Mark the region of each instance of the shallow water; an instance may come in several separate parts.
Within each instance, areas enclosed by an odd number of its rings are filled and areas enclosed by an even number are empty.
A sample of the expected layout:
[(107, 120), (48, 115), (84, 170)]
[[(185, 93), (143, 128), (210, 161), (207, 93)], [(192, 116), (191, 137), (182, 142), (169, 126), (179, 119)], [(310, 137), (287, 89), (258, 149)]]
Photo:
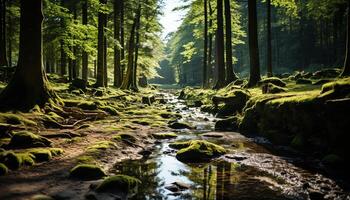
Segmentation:
[[(131, 199), (222, 199), (249, 200), (310, 199), (350, 199), (348, 191), (340, 186), (339, 182), (299, 167), (301, 158), (276, 156), (264, 147), (271, 146), (268, 141), (262, 138), (248, 138), (238, 133), (231, 132), (217, 133), (222, 137), (204, 137), (204, 133), (212, 133), (215, 120), (217, 120), (214, 116), (200, 112), (197, 108), (187, 108), (182, 101), (177, 100), (171, 93), (163, 93), (164, 97), (168, 100), (169, 109), (179, 112), (183, 116), (183, 120), (195, 126), (196, 130), (186, 130), (178, 132), (178, 138), (159, 142), (151, 156), (147, 159), (137, 160), (129, 160), (115, 165), (113, 172), (134, 176), (142, 181), (137, 193), (131, 195)], [(190, 140), (191, 139), (205, 139), (225, 147), (229, 153), (208, 163), (185, 164), (175, 159), (176, 151), (168, 147), (169, 143), (176, 141)]]

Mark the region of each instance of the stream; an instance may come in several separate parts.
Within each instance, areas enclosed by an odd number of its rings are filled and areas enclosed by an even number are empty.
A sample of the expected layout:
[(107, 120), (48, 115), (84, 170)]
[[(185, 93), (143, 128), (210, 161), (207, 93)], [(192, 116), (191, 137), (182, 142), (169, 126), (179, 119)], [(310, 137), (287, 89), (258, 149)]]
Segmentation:
[[(293, 199), (300, 200), (328, 199), (343, 200), (350, 199), (348, 187), (345, 182), (326, 177), (314, 170), (309, 170), (304, 167), (306, 161), (313, 166), (313, 161), (306, 158), (295, 156), (279, 156), (273, 152), (273, 145), (263, 138), (257, 137), (249, 138), (235, 132), (214, 132), (214, 125), (216, 120), (215, 116), (202, 112), (197, 108), (188, 108), (183, 100), (178, 100), (173, 93), (168, 91), (160, 93), (167, 102), (168, 109), (177, 112), (184, 117), (180, 120), (189, 123), (197, 129), (176, 131), (179, 136), (175, 139), (158, 141), (152, 154), (147, 158), (139, 160), (129, 160), (116, 164), (111, 172), (133, 176), (143, 181), (136, 193), (129, 195), (129, 199), (204, 199), (267, 200)], [(169, 143), (177, 141), (191, 140), (194, 139), (203, 139), (225, 147), (229, 153), (208, 163), (185, 164), (175, 159), (176, 151), (168, 147)]]

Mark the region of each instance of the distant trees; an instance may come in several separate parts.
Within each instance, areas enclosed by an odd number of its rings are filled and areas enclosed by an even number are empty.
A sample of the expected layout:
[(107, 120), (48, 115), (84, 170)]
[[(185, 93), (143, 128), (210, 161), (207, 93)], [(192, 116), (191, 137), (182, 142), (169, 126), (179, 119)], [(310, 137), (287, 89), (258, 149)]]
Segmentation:
[(15, 109), (22, 110), (26, 110), (31, 108), (35, 105), (42, 105), (46, 103), (48, 99), (55, 96), (53, 92), (49, 88), (43, 65), (42, 26), (43, 17), (42, 8), (42, 0), (21, 0), (20, 6), (20, 42), (18, 64), (15, 74), (10, 82), (0, 95), (0, 109), (3, 110)]

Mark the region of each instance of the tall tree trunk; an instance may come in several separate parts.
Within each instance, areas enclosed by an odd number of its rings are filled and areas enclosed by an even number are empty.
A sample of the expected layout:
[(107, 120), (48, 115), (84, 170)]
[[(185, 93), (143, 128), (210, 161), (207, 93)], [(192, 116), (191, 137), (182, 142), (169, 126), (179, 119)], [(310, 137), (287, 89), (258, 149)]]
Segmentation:
[(121, 83), (123, 82), (125, 67), (124, 60), (125, 62), (125, 41), (124, 26), (125, 28), (124, 19), (124, 0), (120, 0), (120, 42), (121, 46), (120, 55), (121, 59), (120, 57), (122, 63), (121, 64)]
[(208, 8), (208, 4), (207, 0), (204, 0), (204, 45), (203, 62), (203, 75), (202, 86), (203, 88), (207, 88), (208, 86)]
[(272, 46), (271, 23), (271, 0), (266, 0), (267, 10), (267, 75), (268, 77), (272, 77), (273, 76), (272, 67)]
[(63, 44), (63, 40), (61, 40), (60, 43), (60, 64), (61, 68), (59, 69), (61, 69), (60, 73), (61, 71), (61, 76), (62, 76), (66, 75), (67, 61), (66, 54), (64, 50)]
[(6, 0), (0, 0), (0, 66), (8, 66), (8, 64), (6, 52)]
[(250, 76), (248, 86), (251, 87), (257, 85), (257, 84), (260, 80), (260, 73), (259, 52), (258, 43), (257, 22), (257, 15), (256, 0), (248, 0), (248, 31), (249, 43), (250, 63)]
[[(116, 87), (120, 87), (121, 85), (122, 78), (121, 61), (121, 52), (120, 48), (116, 45), (114, 47), (114, 86)], [(121, 7), (121, 0), (115, 0), (114, 3), (114, 39), (120, 42), (120, 33), (121, 25), (120, 27), (121, 10), (120, 5)]]
[(217, 22), (216, 41), (216, 65), (218, 69), (218, 75), (216, 84), (213, 89), (219, 89), (225, 86), (225, 72), (224, 53), (224, 34), (223, 27), (224, 29), (223, 18), (223, 0), (217, 0)]
[(12, 67), (12, 51), (13, 51), (12, 47), (12, 43), (13, 29), (13, 21), (11, 17), (12, 16), (8, 16), (8, 20), (9, 30), (7, 35), (8, 39), (8, 66), (11, 67)]
[(346, 55), (343, 70), (341, 74), (341, 77), (349, 76), (350, 74), (350, 0), (348, 0), (348, 4), (347, 19), (347, 31), (346, 48)]
[[(104, 34), (105, 28), (106, 14), (99, 12), (98, 15), (98, 44), (97, 67), (97, 71), (96, 82), (95, 86), (98, 87), (103, 87), (105, 86), (104, 75), (104, 64), (105, 62), (104, 57), (105, 59), (104, 52)], [(107, 0), (100, 0), (98, 1), (102, 4), (106, 4), (107, 2)]]
[[(82, 55), (82, 79), (86, 81), (88, 80), (88, 54), (87, 52), (83, 50)], [(83, 25), (87, 25), (88, 23), (88, 0), (84, 0), (82, 6), (82, 21)]]
[[(75, 57), (76, 58), (72, 59), (72, 76), (73, 80), (77, 78), (78, 77), (78, 73), (77, 56), (77, 47), (75, 44), (73, 47), (73, 54)], [(77, 17), (77, 7), (76, 3), (74, 3), (73, 7), (73, 11), (74, 21), (75, 19), (74, 23), (76, 23)]]
[(225, 4), (225, 19), (226, 27), (225, 25), (226, 31), (226, 83), (228, 84), (238, 79), (237, 75), (234, 72), (233, 66), (233, 62), (232, 57), (233, 57), (232, 52), (233, 51), (232, 46), (232, 34), (231, 15), (231, 9), (230, 0), (224, 0)]
[(138, 61), (139, 52), (140, 40), (140, 35), (141, 17), (141, 2), (139, 2), (139, 6), (137, 15), (136, 26), (136, 34), (135, 51), (135, 58), (133, 70), (133, 79), (132, 88), (134, 91), (138, 91), (138, 83), (137, 79)]
[[(208, 76), (208, 85), (209, 87), (209, 79), (211, 78), (214, 83), (213, 68), (212, 64), (213, 50), (213, 36), (212, 32), (209, 32), (209, 36), (208, 40), (209, 44), (208, 55), (208, 68), (207, 72)], [(210, 15), (209, 24), (209, 29), (211, 30), (213, 27), (213, 22), (212, 18), (213, 12), (210, 1), (208, 1), (209, 11)], [(209, 75), (210, 75), (212, 76), (209, 77)]]
[[(108, 62), (107, 58), (108, 54), (107, 49), (107, 38), (105, 34), (104, 39), (104, 43), (103, 45), (104, 49), (103, 53), (104, 51), (104, 66), (103, 64), (104, 68), (104, 86), (107, 87), (108, 87), (108, 71), (107, 60)], [(107, 16), (106, 14), (105, 27), (107, 27)]]
[(43, 19), (42, 6), (42, 0), (21, 0), (20, 21), (20, 44), (18, 62), (15, 74), (10, 82), (0, 95), (0, 104), (1, 110), (27, 110), (32, 108), (36, 105), (42, 106), (52, 97), (56, 97), (53, 91), (48, 88), (48, 81), (43, 68), (42, 39), (42, 23)]

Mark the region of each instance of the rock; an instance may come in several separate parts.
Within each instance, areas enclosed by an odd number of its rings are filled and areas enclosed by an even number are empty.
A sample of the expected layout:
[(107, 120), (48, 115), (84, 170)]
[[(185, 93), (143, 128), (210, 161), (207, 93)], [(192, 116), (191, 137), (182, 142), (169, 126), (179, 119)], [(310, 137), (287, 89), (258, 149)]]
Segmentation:
[(180, 190), (176, 185), (170, 184), (172, 185), (165, 186), (165, 190), (166, 189), (172, 192), (176, 192), (175, 193), (180, 191)]
[(41, 136), (39, 136), (27, 131), (21, 131), (16, 133), (15, 133), (11, 139), (9, 146), (11, 148), (23, 148), (42, 147), (50, 147), (52, 142), (46, 138)]
[(177, 136), (176, 134), (172, 132), (167, 132), (169, 133), (155, 133), (151, 135), (156, 139), (172, 139), (177, 137)]
[(97, 97), (101, 97), (104, 96), (105, 92), (104, 89), (96, 89), (93, 93), (93, 95)]
[(6, 175), (8, 173), (8, 169), (5, 164), (1, 163), (0, 164), (0, 176)]
[(172, 184), (176, 186), (181, 190), (186, 190), (190, 189), (190, 185), (187, 184), (182, 182), (177, 181), (173, 183)]
[(312, 84), (315, 85), (321, 85), (334, 81), (330, 79), (321, 79)]
[(215, 124), (215, 130), (220, 131), (234, 131), (238, 130), (239, 122), (240, 121), (238, 117), (234, 116), (235, 117), (226, 118), (228, 119), (218, 120)]
[[(213, 96), (212, 99), (213, 104), (217, 110), (216, 110), (219, 116), (228, 116), (232, 115), (236, 112), (240, 112), (244, 108), (246, 103), (249, 99), (250, 95), (247, 91), (236, 89), (229, 93), (224, 96)], [(223, 104), (225, 105), (218, 105), (220, 104), (224, 103)]]
[(169, 127), (173, 129), (192, 129), (192, 128), (189, 124), (181, 122), (174, 122), (170, 124), (169, 123)]
[(41, 194), (37, 194), (39, 195), (35, 195), (30, 198), (30, 200), (55, 200), (51, 197), (46, 195)]
[(283, 81), (280, 79), (276, 77), (269, 77), (271, 78), (267, 78), (260, 81), (259, 84), (263, 85), (268, 84), (269, 84), (269, 83), (279, 87), (286, 87), (287, 84)]
[(12, 170), (18, 170), (21, 165), (21, 161), (19, 157), (13, 152), (11, 151), (7, 151), (9, 152), (4, 152), (0, 154), (0, 163), (2, 163), (8, 168)]
[(181, 149), (177, 152), (176, 157), (177, 159), (183, 162), (196, 162), (207, 161), (213, 158), (218, 157), (226, 153), (226, 150), (222, 147), (218, 145), (202, 140), (191, 140), (193, 141), (182, 142), (178, 142), (170, 144), (169, 143), (169, 147), (177, 149)]
[(186, 96), (185, 92), (183, 89), (180, 93), (179, 97), (177, 98), (183, 100), (187, 97)]
[(301, 78), (296, 80), (296, 84), (312, 84), (312, 81), (308, 79), (305, 79)]
[(122, 140), (129, 141), (135, 143), (137, 141), (136, 137), (130, 134), (126, 133), (120, 133), (115, 135), (114, 134), (113, 139), (118, 140)]
[(88, 85), (87, 81), (82, 79), (77, 78), (73, 80), (70, 86), (71, 90), (74, 89), (80, 89), (84, 91), (86, 91), (86, 89)]
[(70, 177), (73, 178), (84, 180), (96, 180), (106, 176), (105, 172), (99, 167), (95, 165), (82, 164), (75, 166), (70, 172)]
[(314, 73), (313, 74), (312, 78), (316, 79), (325, 78), (335, 78), (339, 76), (341, 72), (341, 70), (339, 69), (333, 68), (335, 69), (325, 69), (318, 71)]
[(314, 190), (309, 190), (309, 194), (310, 200), (322, 200), (326, 199), (323, 197), (325, 196), (322, 192)]
[(210, 132), (208, 133), (207, 133), (200, 135), (204, 137), (215, 138), (221, 138), (225, 136), (221, 133), (214, 132)]
[(128, 193), (136, 189), (141, 182), (139, 179), (125, 175), (114, 175), (116, 176), (111, 176), (107, 178), (101, 183), (96, 187), (96, 191), (99, 192), (107, 192), (111, 193), (118, 192), (124, 192)]
[(266, 83), (268, 84), (264, 84), (262, 87), (262, 93), (265, 94), (275, 94), (284, 92), (288, 91), (285, 88), (277, 86), (271, 83)]
[(35, 156), (35, 161), (40, 162), (44, 162), (48, 161), (52, 159), (52, 154), (50, 150), (48, 149), (33, 149), (28, 152)]
[(198, 100), (194, 102), (194, 107), (201, 107), (203, 104), (203, 102), (199, 100)]

